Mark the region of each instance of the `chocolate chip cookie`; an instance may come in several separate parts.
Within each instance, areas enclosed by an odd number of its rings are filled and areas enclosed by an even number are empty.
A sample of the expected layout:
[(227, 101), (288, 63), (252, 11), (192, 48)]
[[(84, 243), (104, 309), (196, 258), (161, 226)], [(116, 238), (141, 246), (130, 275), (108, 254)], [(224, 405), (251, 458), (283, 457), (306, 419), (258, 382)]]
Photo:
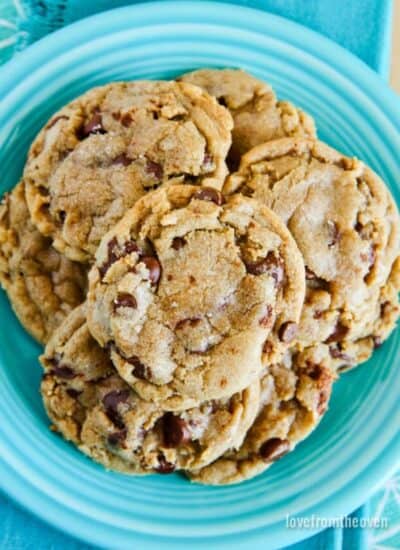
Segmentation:
[(313, 431), (326, 411), (328, 406), (334, 375), (330, 367), (331, 358), (326, 350), (322, 346), (299, 353), (287, 352), (282, 362), (272, 366), (261, 381), (261, 406), (257, 417), (239, 450), (232, 450), (205, 468), (188, 472), (189, 477), (196, 482), (213, 485), (237, 483), (253, 477), (265, 471), (268, 467), (293, 449), (296, 445)]
[(109, 84), (89, 91), (56, 113), (41, 131), (31, 146), (24, 174), (27, 190), (28, 205), (34, 222), (42, 233), (53, 238), (55, 248), (73, 260), (80, 261), (91, 260), (101, 238), (146, 191), (165, 183), (189, 183), (220, 188), (227, 173), (225, 158), (231, 143), (232, 119), (228, 111), (198, 87), (184, 83), (154, 81), (135, 81)]
[(272, 88), (268, 85), (242, 70), (226, 69), (222, 70), (208, 69), (201, 69), (185, 75), (179, 80), (199, 86), (215, 97), (223, 105), (227, 107), (233, 116), (234, 126), (232, 133), (232, 147), (230, 153), (231, 164), (238, 166), (241, 155), (253, 147), (270, 140), (286, 136), (301, 137), (315, 137), (316, 133), (314, 122), (310, 116), (286, 101), (278, 101)]
[(203, 402), (199, 407), (173, 412), (165, 411), (154, 403), (143, 400), (116, 374), (109, 357), (109, 352), (101, 348), (89, 333), (86, 322), (85, 304), (74, 310), (50, 340), (41, 359), (46, 372), (42, 384), (42, 392), (46, 408), (56, 428), (68, 440), (72, 441), (87, 455), (109, 468), (130, 473), (160, 472), (169, 473), (175, 470), (190, 467), (198, 468), (206, 465), (224, 453), (228, 448), (240, 446), (259, 409), (260, 385), (258, 380), (245, 390), (224, 400)]
[(25, 198), (25, 191), (23, 183), (19, 183), (10, 194), (6, 194), (0, 206), (0, 283), (8, 295), (15, 313), (26, 330), (40, 342), (45, 343), (71, 310), (83, 301), (87, 279), (85, 266), (71, 261), (59, 254), (52, 245), (51, 240), (39, 233), (31, 221)]
[(224, 188), (226, 193), (241, 191), (244, 195), (254, 197), (275, 211), (288, 226), (302, 253), (306, 267), (307, 292), (298, 335), (298, 345), (302, 348), (323, 342), (329, 345), (332, 360), (338, 368), (347, 368), (367, 359), (375, 347), (380, 345), (394, 327), (399, 314), (398, 292), (400, 288), (399, 231), (399, 216), (393, 200), (382, 180), (359, 160), (348, 158), (319, 141), (287, 138), (256, 147), (243, 156), (239, 171), (229, 177)]
[(184, 185), (162, 187), (142, 198), (102, 240), (96, 255), (96, 261), (89, 275), (88, 312), (89, 329), (102, 347), (109, 347), (114, 365), (120, 374), (144, 399), (163, 404), (164, 408), (188, 408), (205, 400), (225, 398), (249, 386), (261, 372), (264, 365), (278, 359), (295, 336), (305, 288), (302, 258), (289, 232), (276, 215), (256, 201), (238, 194), (225, 200), (222, 194), (213, 188)]

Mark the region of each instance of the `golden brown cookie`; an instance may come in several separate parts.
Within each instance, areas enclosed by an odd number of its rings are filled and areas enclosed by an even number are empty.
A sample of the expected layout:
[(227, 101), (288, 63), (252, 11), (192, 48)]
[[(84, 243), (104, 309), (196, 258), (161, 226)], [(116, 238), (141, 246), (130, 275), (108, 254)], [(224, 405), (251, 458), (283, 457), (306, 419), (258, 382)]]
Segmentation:
[(40, 234), (30, 220), (29, 212), (25, 199), (24, 183), (19, 183), (12, 192), (5, 196), (0, 207), (0, 283), (8, 295), (15, 313), (26, 330), (40, 342), (45, 343), (53, 332), (65, 318), (71, 310), (83, 301), (86, 290), (86, 266), (71, 261), (59, 254), (53, 247), (50, 239)]
[(187, 474), (195, 482), (213, 485), (231, 484), (240, 482), (258, 475), (289, 452), (315, 429), (327, 409), (334, 377), (330, 367), (331, 359), (327, 349), (322, 346), (297, 353), (288, 352), (281, 363), (271, 367), (268, 374), (261, 378), (261, 407), (256, 419), (239, 450), (233, 449), (205, 468), (193, 470)]
[(28, 204), (34, 222), (42, 233), (53, 238), (55, 248), (77, 262), (91, 260), (101, 238), (146, 191), (166, 183), (189, 183), (220, 188), (227, 173), (225, 158), (231, 143), (232, 120), (229, 112), (204, 91), (189, 84), (159, 81), (138, 81), (113, 83), (90, 90), (56, 113), (39, 134), (31, 146), (24, 173)]
[(287, 101), (278, 101), (272, 88), (268, 85), (242, 70), (232, 69), (217, 70), (213, 69), (201, 69), (182, 76), (180, 80), (199, 86), (217, 99), (221, 105), (226, 106), (233, 116), (234, 126), (232, 133), (232, 146), (229, 157), (232, 165), (237, 166), (242, 155), (253, 147), (270, 140), (287, 136), (300, 137), (316, 137), (316, 132), (314, 122), (310, 116)]
[(347, 368), (367, 359), (375, 347), (380, 345), (394, 327), (399, 314), (398, 292), (400, 288), (399, 233), (399, 218), (396, 206), (388, 190), (380, 178), (359, 160), (348, 158), (319, 141), (288, 138), (258, 146), (243, 156), (239, 170), (228, 178), (224, 190), (227, 194), (239, 191), (258, 200), (273, 210), (288, 226), (302, 253), (306, 267), (307, 292), (298, 335), (298, 345), (302, 348), (323, 342), (329, 345), (332, 361), (339, 368)]
[(304, 269), (300, 253), (285, 226), (272, 212), (255, 201), (239, 194), (226, 200), (216, 189), (181, 185), (162, 188), (142, 198), (102, 240), (89, 276), (88, 311), (88, 327), (102, 347), (110, 346), (112, 359), (119, 373), (145, 400), (162, 403), (168, 408), (193, 406), (205, 400), (225, 398), (249, 386), (261, 372), (263, 365), (279, 358), (295, 336), (304, 293)]
[(42, 385), (42, 392), (46, 409), (56, 428), (68, 440), (72, 441), (83, 452), (106, 467), (129, 473), (161, 472), (169, 473), (175, 470), (190, 467), (198, 468), (206, 465), (217, 458), (229, 448), (240, 446), (259, 409), (260, 385), (258, 380), (245, 390), (223, 400), (205, 401), (195, 408), (172, 412), (165, 411), (156, 404), (141, 399), (115, 372), (107, 351), (101, 348), (90, 335), (87, 327), (85, 304), (74, 310), (50, 340), (41, 359), (46, 372)]

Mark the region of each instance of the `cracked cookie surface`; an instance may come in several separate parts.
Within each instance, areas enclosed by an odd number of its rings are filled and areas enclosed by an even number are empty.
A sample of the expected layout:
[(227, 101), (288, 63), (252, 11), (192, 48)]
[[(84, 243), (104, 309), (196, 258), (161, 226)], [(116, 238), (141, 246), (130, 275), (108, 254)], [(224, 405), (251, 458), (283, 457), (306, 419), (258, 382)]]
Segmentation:
[(398, 292), (400, 288), (399, 218), (396, 206), (388, 190), (380, 178), (359, 160), (348, 158), (319, 141), (287, 138), (254, 148), (244, 156), (238, 172), (229, 176), (224, 189), (226, 193), (241, 191), (244, 195), (254, 197), (275, 211), (288, 226), (303, 255), (306, 268), (307, 290), (298, 336), (298, 345), (302, 348), (324, 342), (329, 345), (333, 364), (339, 369), (348, 368), (368, 359), (374, 348), (380, 345), (394, 327), (399, 314)]
[(242, 70), (232, 69), (215, 70), (211, 69), (202, 69), (181, 76), (179, 80), (199, 86), (215, 97), (223, 105), (227, 107), (233, 116), (234, 126), (232, 133), (232, 147), (229, 155), (232, 164), (237, 166), (242, 155), (253, 147), (267, 141), (287, 136), (300, 137), (315, 137), (316, 133), (314, 122), (311, 116), (305, 113), (287, 101), (278, 101), (272, 88), (267, 84)]
[(50, 340), (41, 359), (45, 372), (41, 389), (47, 411), (56, 428), (66, 439), (71, 441), (90, 457), (107, 467), (128, 473), (167, 473), (184, 468), (205, 466), (230, 448), (240, 446), (259, 409), (260, 385), (257, 379), (249, 388), (226, 399), (204, 402), (199, 407), (173, 412), (169, 412), (154, 404), (140, 398), (115, 372), (107, 350), (102, 349), (92, 337), (87, 327), (85, 304), (74, 310)]
[(162, 188), (142, 198), (102, 240), (89, 276), (88, 311), (88, 327), (101, 346), (110, 348), (112, 360), (121, 376), (146, 400), (163, 403), (165, 408), (189, 407), (209, 399), (224, 398), (244, 389), (260, 374), (264, 363), (269, 363), (281, 355), (294, 337), (304, 297), (304, 268), (301, 256), (289, 232), (277, 216), (254, 200), (238, 195), (230, 197), (226, 203), (221, 193), (211, 188), (198, 188), (186, 185), (175, 185)]
[(59, 254), (52, 245), (51, 240), (40, 234), (31, 221), (25, 198), (24, 184), (20, 182), (10, 193), (5, 196), (0, 207), (0, 283), (8, 295), (15, 313), (26, 330), (41, 343), (45, 343), (71, 310), (83, 301), (86, 289), (87, 275), (87, 267), (71, 261)]
[(281, 362), (270, 367), (268, 374), (261, 378), (261, 405), (257, 418), (248, 432), (242, 445), (239, 450), (230, 450), (216, 461), (202, 469), (189, 471), (188, 475), (192, 481), (205, 484), (218, 485), (238, 483), (260, 474), (275, 462), (292, 450), (295, 446), (315, 429), (328, 407), (334, 375), (330, 367), (331, 358), (327, 349), (321, 346), (293, 354), (289, 350)]
[(219, 105), (215, 99), (199, 88), (189, 84), (163, 81), (138, 81), (113, 83), (90, 90), (57, 112), (42, 130), (31, 146), (24, 173), (27, 190), (28, 205), (34, 222), (42, 233), (53, 238), (55, 248), (77, 262), (91, 260), (101, 238), (146, 191), (166, 183), (190, 183), (220, 188), (227, 173), (225, 158), (231, 143), (232, 118), (227, 110)]

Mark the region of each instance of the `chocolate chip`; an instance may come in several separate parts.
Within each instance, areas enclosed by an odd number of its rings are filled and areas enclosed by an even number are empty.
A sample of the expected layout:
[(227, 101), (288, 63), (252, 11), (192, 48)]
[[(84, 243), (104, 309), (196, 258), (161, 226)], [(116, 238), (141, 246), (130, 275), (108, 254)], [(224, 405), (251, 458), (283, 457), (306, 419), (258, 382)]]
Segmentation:
[(329, 343), (338, 342), (342, 341), (348, 333), (349, 332), (349, 328), (341, 323), (341, 321), (338, 321), (335, 326), (334, 330), (330, 336), (325, 340), (325, 343)]
[(60, 211), (58, 214), (60, 220), (62, 224), (65, 222), (66, 216), (66, 212), (64, 211)]
[(214, 161), (212, 155), (211, 155), (207, 153), (204, 156), (202, 164), (202, 169), (204, 172), (208, 172), (212, 171), (215, 167)]
[(108, 243), (108, 256), (106, 261), (99, 268), (99, 272), (102, 279), (112, 264), (119, 259), (131, 253), (136, 252), (140, 255), (140, 250), (137, 244), (134, 240), (127, 241), (123, 246), (119, 246), (117, 238), (113, 237)]
[(83, 392), (72, 388), (68, 388), (67, 390), (66, 388), (66, 393), (72, 398), (76, 398)]
[(116, 299), (114, 299), (113, 306), (113, 310), (116, 311), (120, 308), (124, 307), (125, 308), (131, 308), (136, 309), (137, 307), (137, 303), (136, 298), (132, 295), (128, 293), (124, 292), (118, 293), (118, 294)]
[(147, 160), (146, 167), (146, 172), (154, 177), (157, 181), (161, 181), (163, 177), (163, 167), (159, 164), (150, 160)]
[(68, 117), (65, 115), (59, 115), (61, 116), (57, 116), (50, 120), (46, 128), (49, 129), (53, 127), (59, 120), (68, 120)]
[(294, 322), (289, 321), (284, 323), (280, 326), (278, 333), (279, 338), (282, 342), (289, 343), (293, 341), (293, 340), (296, 336), (298, 332), (298, 325)]
[(168, 411), (162, 418), (162, 424), (163, 442), (165, 447), (169, 448), (173, 448), (177, 447), (183, 443), (190, 441), (191, 436), (190, 432), (186, 423), (183, 419), (179, 417)]
[(118, 411), (118, 405), (126, 401), (130, 394), (130, 390), (116, 390), (108, 393), (104, 396), (102, 401), (105, 408), (105, 412), (108, 418), (112, 421), (115, 426), (121, 430), (125, 428), (125, 425), (121, 416)]
[(174, 250), (178, 250), (182, 248), (186, 245), (186, 241), (184, 238), (180, 237), (175, 237), (172, 242), (171, 246)]
[(167, 474), (171, 473), (175, 471), (175, 465), (171, 463), (168, 462), (165, 457), (162, 453), (160, 453), (157, 458), (158, 458), (158, 463), (159, 461), (158, 467), (155, 468), (157, 472), (164, 474)]
[(329, 346), (329, 352), (332, 358), (339, 359), (340, 359), (348, 363), (351, 363), (352, 361), (351, 357), (344, 352), (339, 348), (336, 346)]
[(278, 438), (271, 438), (262, 444), (260, 448), (259, 453), (262, 459), (267, 462), (273, 462), (279, 459), (283, 456), (289, 452), (290, 446), (289, 441)]
[(107, 442), (112, 446), (117, 446), (121, 445), (122, 442), (125, 441), (127, 434), (127, 429), (125, 428), (117, 432), (114, 432), (108, 435)]
[(132, 159), (130, 159), (127, 155), (123, 153), (113, 159), (112, 164), (115, 165), (122, 165), (126, 167), (132, 163)]
[(141, 379), (146, 379), (147, 375), (147, 369), (136, 355), (134, 355), (124, 359), (128, 362), (128, 363), (134, 366), (134, 368), (131, 372), (134, 377)]
[(144, 256), (141, 260), (146, 266), (149, 272), (149, 278), (152, 284), (156, 284), (159, 280), (161, 275), (161, 265), (159, 261), (155, 257), (151, 256)]
[(335, 221), (329, 220), (327, 222), (329, 236), (328, 241), (328, 247), (331, 247), (335, 245), (340, 239), (340, 234), (338, 226)]
[(259, 321), (259, 325), (266, 328), (270, 328), (272, 326), (273, 316), (273, 311), (272, 306), (268, 304), (266, 308), (266, 313)]
[(72, 379), (76, 377), (77, 375), (73, 369), (71, 367), (61, 364), (60, 360), (62, 359), (57, 356), (55, 357), (49, 361), (52, 366), (52, 372), (57, 376), (60, 378), (67, 379)]
[(194, 193), (193, 198), (195, 199), (207, 201), (212, 202), (219, 206), (223, 205), (225, 203), (225, 199), (221, 192), (211, 187), (203, 187)]
[(278, 258), (271, 250), (267, 255), (267, 256), (258, 260), (250, 262), (245, 262), (246, 268), (248, 273), (258, 276), (267, 273), (274, 279), (275, 285), (279, 288), (283, 281), (284, 276), (283, 263), (282, 259), (279, 255)]
[(95, 111), (91, 119), (82, 127), (80, 131), (80, 136), (82, 140), (87, 137), (91, 134), (102, 134), (106, 133), (106, 132), (102, 125), (102, 117), (99, 111)]
[(102, 402), (106, 409), (117, 410), (119, 404), (124, 402), (128, 399), (130, 394), (130, 390), (115, 390), (108, 393), (103, 397)]

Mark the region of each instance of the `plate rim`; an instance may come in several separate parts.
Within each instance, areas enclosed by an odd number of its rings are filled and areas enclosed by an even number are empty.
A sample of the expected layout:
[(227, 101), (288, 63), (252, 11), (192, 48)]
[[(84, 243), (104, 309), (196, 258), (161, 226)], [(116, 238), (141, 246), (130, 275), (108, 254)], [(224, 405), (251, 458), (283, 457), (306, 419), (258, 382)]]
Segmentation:
[[(170, 9), (173, 14), (176, 9), (192, 12), (200, 8), (204, 10), (204, 2), (198, 1), (165, 1), (133, 5), (106, 11), (89, 17), (61, 29), (50, 35), (43, 38), (0, 68), (0, 96), (12, 95), (13, 84), (26, 69), (28, 64), (37, 65), (40, 56), (48, 59), (48, 52), (55, 46), (57, 51), (54, 56), (55, 60), (60, 49), (70, 42), (74, 47), (81, 43), (90, 42), (95, 36), (99, 37), (97, 29), (89, 41), (83, 32), (84, 39), (75, 40), (79, 30), (89, 27), (97, 28), (97, 23), (107, 20), (110, 24), (110, 16), (117, 23), (118, 18), (124, 18), (124, 14), (152, 12), (151, 10), (165, 10)], [(254, 31), (246, 17), (274, 21), (286, 28), (285, 32), (291, 29), (302, 35), (306, 34), (305, 41), (309, 47), (316, 41), (324, 46), (318, 59), (326, 63), (332, 52), (337, 54), (335, 69), (343, 69), (343, 75), (348, 79), (348, 72), (343, 66), (346, 60), (351, 62), (351, 74), (358, 77), (363, 81), (368, 78), (370, 87), (368, 97), (376, 96), (377, 90), (388, 98), (388, 103), (399, 100), (395, 94), (390, 90), (379, 76), (361, 60), (333, 41), (304, 26), (276, 15), (243, 6), (229, 5), (230, 10), (238, 15), (243, 14), (243, 27)], [(57, 519), (55, 515), (60, 515), (59, 511), (52, 510), (53, 514), (49, 514), (47, 510), (37, 508), (37, 493), (29, 486), (30, 494), (33, 490), (32, 497), (36, 496), (36, 502), (22, 494), (28, 489), (23, 478), (23, 486), (5, 487), (7, 483), (3, 483), (4, 491), (25, 508), (44, 521), (82, 540), (93, 543), (93, 536), (84, 537), (84, 531), (61, 525), (61, 516)], [(397, 469), (398, 464), (382, 456), (377, 461), (380, 465), (381, 477), (387, 478)], [(386, 105), (382, 112), (391, 111), (396, 121), (395, 126), (400, 127), (400, 113)], [(206, 2), (219, 11), (228, 5), (221, 2), (210, 2)], [(13, 470), (5, 461), (0, 460), (0, 469), (4, 472)], [(367, 495), (363, 493), (362, 501), (373, 493), (381, 480), (375, 482)], [(207, 544), (208, 539), (193, 540), (193, 546)], [(319, 530), (308, 531), (303, 538), (307, 538)], [(67, 508), (64, 513), (76, 515), (75, 511)], [(396, 445), (400, 450), (400, 439), (398, 435)], [(314, 55), (312, 48), (306, 52)], [(223, 21), (218, 21), (220, 26), (224, 25)], [(3, 474), (2, 479), (7, 480), (7, 476)], [(160, 542), (159, 538), (156, 543), (159, 548)], [(152, 543), (148, 541), (150, 545), (145, 547), (153, 547)], [(95, 542), (101, 545), (101, 539)], [(357, 78), (352, 82), (358, 84)], [(168, 539), (165, 544), (171, 544)], [(297, 537), (296, 541), (303, 540)], [(295, 48), (297, 44), (291, 43)], [(367, 93), (364, 86), (363, 91)], [(229, 542), (231, 548), (233, 543)]]

